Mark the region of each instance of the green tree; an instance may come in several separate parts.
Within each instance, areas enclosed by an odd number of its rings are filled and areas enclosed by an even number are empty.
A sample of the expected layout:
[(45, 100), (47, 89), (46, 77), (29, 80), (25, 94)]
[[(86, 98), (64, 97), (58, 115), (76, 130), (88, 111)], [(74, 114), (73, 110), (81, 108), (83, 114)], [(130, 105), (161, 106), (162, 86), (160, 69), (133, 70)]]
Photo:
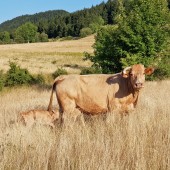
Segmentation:
[(89, 26), (93, 32), (93, 33), (97, 32), (97, 31), (100, 27), (104, 25), (104, 21), (102, 17), (100, 15), (99, 17), (95, 17), (95, 18), (94, 22), (89, 25)]
[(14, 33), (16, 34), (15, 39), (17, 42), (29, 42), (27, 43), (31, 42), (35, 42), (35, 38), (37, 31), (37, 26), (36, 26), (30, 22), (28, 22), (24, 24), (17, 28), (16, 32)]
[(0, 35), (0, 42), (4, 44), (6, 44), (10, 43), (10, 36), (9, 32), (5, 31), (3, 32), (1, 32)]
[(114, 26), (105, 26), (97, 33), (96, 40), (94, 47), (95, 53), (94, 51), (95, 56), (89, 58), (96, 64), (103, 68), (103, 72), (117, 72), (121, 70), (123, 66), (130, 65), (136, 63), (142, 63), (146, 66), (152, 64), (158, 58), (160, 51), (161, 53), (167, 44), (167, 40), (169, 36), (168, 32), (169, 22), (169, 14), (168, 5), (166, 0), (117, 0), (115, 4), (117, 5), (115, 9), (116, 13), (115, 21), (114, 22), (118, 25)]
[(41, 33), (37, 32), (35, 38), (35, 42), (48, 42), (48, 35), (43, 32)]

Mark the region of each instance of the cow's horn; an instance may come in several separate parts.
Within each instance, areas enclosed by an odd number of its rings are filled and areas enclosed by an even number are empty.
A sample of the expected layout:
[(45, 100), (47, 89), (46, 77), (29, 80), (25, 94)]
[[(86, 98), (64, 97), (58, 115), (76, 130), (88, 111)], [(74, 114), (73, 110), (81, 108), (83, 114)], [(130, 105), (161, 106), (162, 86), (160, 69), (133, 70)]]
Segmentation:
[(123, 69), (123, 74), (127, 74), (127, 70), (128, 72), (131, 68), (131, 66), (129, 67), (127, 67)]

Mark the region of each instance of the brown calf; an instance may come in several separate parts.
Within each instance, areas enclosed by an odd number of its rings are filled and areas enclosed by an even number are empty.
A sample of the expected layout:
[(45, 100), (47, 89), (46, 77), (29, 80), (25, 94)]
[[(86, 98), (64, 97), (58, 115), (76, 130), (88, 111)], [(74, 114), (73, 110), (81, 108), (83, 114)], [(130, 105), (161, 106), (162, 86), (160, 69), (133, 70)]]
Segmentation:
[(56, 127), (54, 126), (54, 122), (59, 118), (59, 113), (54, 111), (38, 110), (32, 110), (25, 112), (21, 112), (20, 115), (19, 121), (22, 121), (26, 126), (31, 127), (36, 123), (40, 124), (47, 125), (51, 126), (52, 128)]

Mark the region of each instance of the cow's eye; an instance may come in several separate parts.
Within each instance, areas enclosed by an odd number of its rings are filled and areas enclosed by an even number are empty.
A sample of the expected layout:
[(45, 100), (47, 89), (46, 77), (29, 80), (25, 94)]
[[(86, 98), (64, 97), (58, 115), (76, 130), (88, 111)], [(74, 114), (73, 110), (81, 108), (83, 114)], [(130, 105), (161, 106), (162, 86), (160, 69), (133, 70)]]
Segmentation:
[(130, 76), (134, 76), (134, 74), (132, 73), (130, 73)]

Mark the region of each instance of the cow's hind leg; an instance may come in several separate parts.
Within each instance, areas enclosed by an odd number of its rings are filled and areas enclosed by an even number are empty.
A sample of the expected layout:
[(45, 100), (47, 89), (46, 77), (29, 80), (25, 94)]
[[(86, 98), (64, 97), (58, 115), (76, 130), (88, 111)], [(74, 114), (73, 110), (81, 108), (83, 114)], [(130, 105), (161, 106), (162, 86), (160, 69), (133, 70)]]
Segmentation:
[(64, 123), (68, 123), (71, 124), (69, 123), (74, 122), (79, 118), (80, 118), (82, 124), (85, 125), (84, 120), (83, 114), (82, 114), (80, 110), (76, 108), (76, 105), (74, 100), (70, 99), (66, 99), (62, 104), (63, 111), (62, 116), (62, 120)]

